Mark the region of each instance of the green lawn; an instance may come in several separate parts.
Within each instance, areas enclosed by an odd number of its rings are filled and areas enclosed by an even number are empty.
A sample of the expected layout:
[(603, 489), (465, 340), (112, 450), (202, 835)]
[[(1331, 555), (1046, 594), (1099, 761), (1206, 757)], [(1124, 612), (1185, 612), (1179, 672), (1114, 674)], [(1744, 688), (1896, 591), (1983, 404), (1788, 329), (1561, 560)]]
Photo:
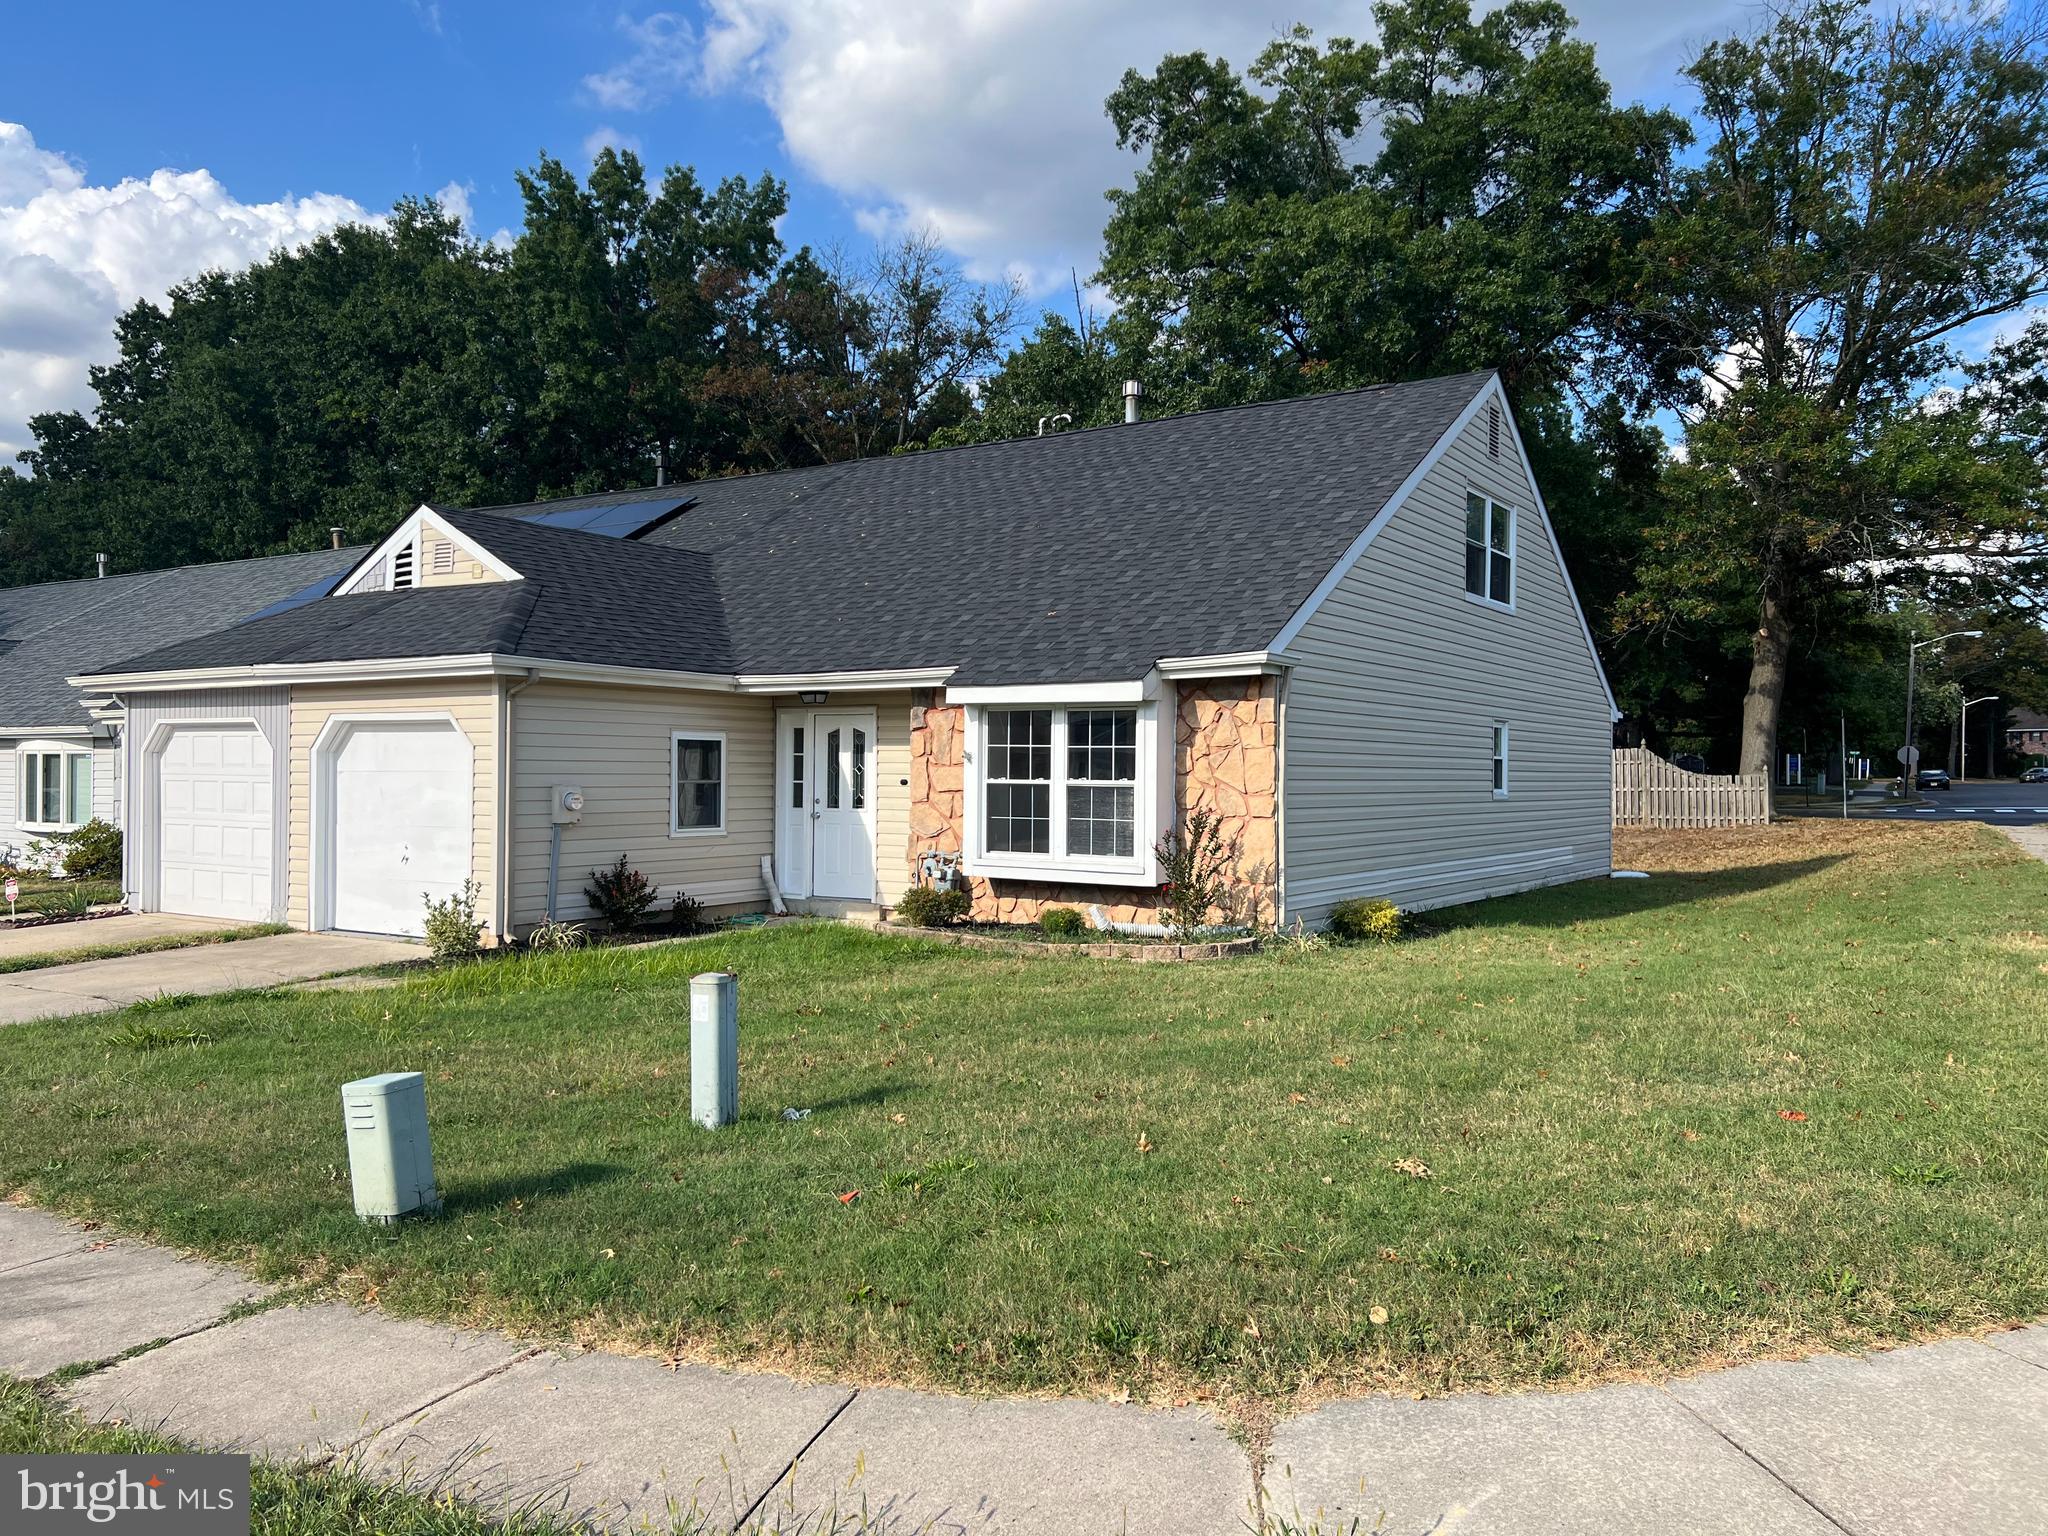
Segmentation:
[[(283, 924), (256, 924), (233, 928), (102, 943), (84, 943), (65, 949), (0, 957), (0, 975), (92, 961), (270, 936), (291, 931)], [(78, 930), (82, 938), (93, 930), (83, 927)]]
[[(96, 904), (118, 903), (124, 894), (117, 880), (74, 880), (62, 877), (24, 873), (17, 877), (19, 888), (18, 908), (25, 914), (33, 910), (37, 903), (52, 896), (64, 895), (82, 886), (91, 901)], [(4, 915), (4, 903), (0, 903), (0, 915)]]
[[(1572, 1381), (1987, 1324), (2048, 1311), (2047, 871), (1986, 830), (1802, 822), (1759, 831), (1624, 843), (1617, 861), (1662, 871), (1651, 881), (1589, 883), (1439, 915), (1434, 933), (1399, 946), (1172, 966), (967, 951), (818, 924), (688, 942), (482, 964), (370, 993), (248, 995), (190, 1004), (170, 1031), (121, 1031), (104, 1017), (0, 1029), (0, 1188), (283, 1275), (313, 1276), (390, 1308), (620, 1346), (916, 1383), (1278, 1399), (1342, 1389), (1438, 1390)], [(336, 1089), (346, 1078), (403, 1067), (426, 1071), (446, 1216), (390, 1232), (353, 1221)], [(716, 1135), (688, 1124), (687, 977), (722, 964), (741, 973), (743, 1123)], [(201, 1044), (138, 1050), (186, 1032)]]

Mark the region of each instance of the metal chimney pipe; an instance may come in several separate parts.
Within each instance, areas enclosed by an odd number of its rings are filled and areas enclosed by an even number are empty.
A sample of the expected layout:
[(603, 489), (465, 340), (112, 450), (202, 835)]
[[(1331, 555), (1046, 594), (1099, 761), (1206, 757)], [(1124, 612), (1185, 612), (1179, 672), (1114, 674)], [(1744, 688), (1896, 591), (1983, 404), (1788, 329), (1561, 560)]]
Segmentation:
[(1122, 395), (1124, 402), (1124, 420), (1126, 424), (1136, 424), (1140, 419), (1140, 402), (1145, 392), (1142, 382), (1135, 379), (1125, 380), (1122, 386)]
[(330, 525), (331, 547), (336, 550), (341, 550), (344, 530), (341, 525)]
[(107, 574), (107, 568), (109, 556), (103, 552), (95, 554), (97, 579), (104, 579)]

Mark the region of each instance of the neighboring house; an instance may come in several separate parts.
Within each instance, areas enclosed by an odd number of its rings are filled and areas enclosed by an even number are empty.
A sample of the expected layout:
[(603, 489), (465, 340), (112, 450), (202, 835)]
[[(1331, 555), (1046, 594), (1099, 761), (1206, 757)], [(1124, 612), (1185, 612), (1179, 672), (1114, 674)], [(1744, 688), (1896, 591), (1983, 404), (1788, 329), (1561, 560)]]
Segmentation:
[(2005, 751), (2007, 757), (2048, 757), (2048, 715), (2022, 708), (2014, 708), (2006, 712)]
[[(1100, 907), (1112, 921), (1157, 921), (1158, 839), (1200, 807), (1220, 814), (1267, 919), (1320, 921), (1341, 897), (1377, 894), (1418, 909), (1608, 873), (1612, 701), (1497, 379), (1474, 374), (986, 445), (667, 488), (687, 504), (605, 539), (542, 515), (422, 507), (321, 600), (73, 677), (125, 705), (130, 882), (139, 906), (177, 909), (202, 882), (185, 848), (242, 846), (250, 856), (203, 884), (245, 892), (231, 916), (281, 916), (297, 927), (419, 932), (423, 900), (476, 880), (491, 934), (521, 933), (546, 916), (584, 917), (587, 872), (623, 855), (661, 887), (727, 910), (765, 903), (764, 868), (799, 904), (828, 912), (890, 904), (914, 881), (958, 870), (983, 917), (1028, 918), (1050, 903)], [(240, 806), (211, 830), (179, 807)]]
[(120, 711), (93, 708), (65, 678), (149, 647), (214, 631), (334, 580), (363, 556), (360, 549), (222, 563), (0, 590), (0, 861), (11, 862), (53, 834), (67, 833), (95, 816), (119, 824), (122, 795), (118, 746)]

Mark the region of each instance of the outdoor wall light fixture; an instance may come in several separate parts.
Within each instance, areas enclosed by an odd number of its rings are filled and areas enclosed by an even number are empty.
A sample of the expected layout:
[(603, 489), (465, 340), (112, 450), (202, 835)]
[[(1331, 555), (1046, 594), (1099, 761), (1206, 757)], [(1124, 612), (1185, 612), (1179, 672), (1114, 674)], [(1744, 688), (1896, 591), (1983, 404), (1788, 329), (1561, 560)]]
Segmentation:
[(829, 695), (827, 691), (804, 691), (799, 694), (800, 702), (808, 706), (819, 706), (827, 702)]

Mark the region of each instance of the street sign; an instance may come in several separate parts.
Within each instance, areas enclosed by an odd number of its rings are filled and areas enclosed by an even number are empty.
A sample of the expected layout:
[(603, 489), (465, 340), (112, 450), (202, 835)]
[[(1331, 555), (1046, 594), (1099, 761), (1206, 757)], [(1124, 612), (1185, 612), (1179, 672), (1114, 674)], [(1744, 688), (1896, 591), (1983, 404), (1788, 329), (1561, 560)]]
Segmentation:
[(1896, 754), (1897, 760), (1903, 764), (1910, 765), (1916, 764), (1921, 755), (1920, 750), (1916, 747), (1901, 747)]

